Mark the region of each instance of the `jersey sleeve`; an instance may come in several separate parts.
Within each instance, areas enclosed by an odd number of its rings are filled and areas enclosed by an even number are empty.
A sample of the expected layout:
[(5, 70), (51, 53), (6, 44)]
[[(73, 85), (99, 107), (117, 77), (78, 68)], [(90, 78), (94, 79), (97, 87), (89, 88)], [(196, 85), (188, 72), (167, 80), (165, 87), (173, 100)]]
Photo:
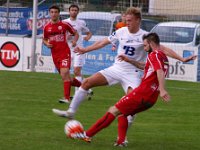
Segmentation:
[(62, 21), (65, 26), (65, 27), (67, 30), (68, 31), (72, 34), (74, 35), (76, 31), (72, 26), (70, 23)]
[(43, 38), (46, 39), (48, 38), (47, 27), (45, 26), (43, 30)]
[(79, 20), (81, 21), (82, 31), (83, 32), (85, 33), (90, 32), (89, 28), (87, 26), (86, 22), (83, 20)]
[(108, 35), (108, 39), (111, 43), (115, 44), (113, 43), (117, 43), (118, 39), (118, 37), (120, 29), (115, 31), (109, 36)]
[(161, 56), (160, 57), (159, 53), (154, 53), (150, 55), (149, 58), (150, 63), (154, 70), (155, 71), (161, 69), (163, 69), (163, 62)]

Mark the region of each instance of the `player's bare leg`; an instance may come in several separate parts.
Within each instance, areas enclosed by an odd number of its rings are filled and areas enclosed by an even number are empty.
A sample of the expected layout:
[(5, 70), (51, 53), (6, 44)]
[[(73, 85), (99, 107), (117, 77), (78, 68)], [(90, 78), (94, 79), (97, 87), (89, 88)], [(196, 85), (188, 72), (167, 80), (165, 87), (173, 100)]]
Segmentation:
[(84, 80), (81, 86), (75, 94), (73, 98), (71, 103), (70, 104), (69, 109), (66, 111), (62, 111), (57, 109), (53, 109), (53, 112), (59, 116), (64, 117), (71, 118), (69, 119), (73, 118), (80, 104), (81, 103), (82, 103), (87, 95), (88, 90), (93, 87), (99, 86), (108, 85), (108, 83), (106, 79), (102, 74), (98, 72), (98, 73), (95, 74), (89, 77)]

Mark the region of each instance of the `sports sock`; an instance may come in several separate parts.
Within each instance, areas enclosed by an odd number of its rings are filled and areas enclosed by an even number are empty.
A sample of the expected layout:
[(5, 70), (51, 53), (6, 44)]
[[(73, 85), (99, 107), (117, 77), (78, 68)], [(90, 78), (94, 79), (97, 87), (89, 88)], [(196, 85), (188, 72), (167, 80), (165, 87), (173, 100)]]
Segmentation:
[(108, 126), (114, 121), (115, 117), (112, 113), (108, 112), (94, 124), (86, 131), (86, 135), (90, 137), (94, 136), (95, 134), (104, 128), (106, 128)]
[(128, 122), (128, 128), (132, 125), (135, 119), (136, 115), (135, 113), (135, 115), (131, 115), (127, 116)]
[(81, 87), (80, 87), (73, 97), (73, 98), (70, 104), (68, 111), (75, 113), (77, 110), (81, 102), (84, 101), (84, 100), (87, 95), (87, 91), (85, 90)]
[(75, 78), (73, 78), (71, 82), (71, 86), (80, 87), (81, 86), (81, 82)]
[(118, 138), (117, 143), (120, 144), (124, 142), (125, 140), (126, 135), (128, 127), (128, 123), (127, 116), (121, 115), (118, 117)]
[(70, 97), (71, 83), (71, 81), (64, 81), (64, 95), (65, 99), (68, 99), (69, 101)]

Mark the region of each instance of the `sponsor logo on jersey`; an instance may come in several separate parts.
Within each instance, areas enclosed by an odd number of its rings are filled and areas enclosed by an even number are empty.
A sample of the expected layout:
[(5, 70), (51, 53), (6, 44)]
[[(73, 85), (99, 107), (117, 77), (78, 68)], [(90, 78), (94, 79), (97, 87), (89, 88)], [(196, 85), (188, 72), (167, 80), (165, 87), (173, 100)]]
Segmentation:
[(0, 53), (0, 61), (4, 66), (9, 68), (13, 67), (17, 65), (20, 59), (20, 51), (18, 47), (15, 43), (11, 42), (7, 42), (5, 43), (1, 46)]
[(62, 26), (58, 26), (58, 30), (62, 30)]
[(51, 32), (52, 30), (52, 28), (50, 26), (47, 30), (47, 32)]
[(157, 88), (157, 86), (154, 82), (151, 86), (152, 91), (155, 91)]

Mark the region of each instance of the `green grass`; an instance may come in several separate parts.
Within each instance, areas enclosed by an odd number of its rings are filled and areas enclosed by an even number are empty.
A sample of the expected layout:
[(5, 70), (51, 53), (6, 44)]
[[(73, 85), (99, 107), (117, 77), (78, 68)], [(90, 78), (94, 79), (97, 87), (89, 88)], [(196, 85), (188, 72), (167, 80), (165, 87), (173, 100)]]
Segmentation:
[[(116, 138), (117, 130), (117, 121), (94, 137), (92, 143), (90, 144), (65, 138), (63, 130), (66, 119), (60, 118), (54, 115), (51, 111), (52, 108), (66, 109), (69, 105), (65, 104), (59, 104), (57, 100), (62, 96), (62, 83), (59, 74), (18, 72), (0, 71), (0, 150), (80, 150), (104, 150), (119, 149), (112, 146), (113, 142)], [(145, 150), (195, 150), (200, 149), (200, 83), (173, 81), (167, 81), (168, 90), (173, 100), (167, 104), (159, 100), (153, 108), (145, 112), (138, 114), (133, 126), (132, 126), (128, 132), (129, 145), (124, 149)], [(85, 101), (81, 106), (77, 114), (76, 119), (82, 122), (85, 128), (86, 129), (100, 117), (103, 115), (110, 105), (113, 104), (124, 94), (120, 86), (106, 87), (102, 87), (94, 88), (95, 95), (91, 101)]]

